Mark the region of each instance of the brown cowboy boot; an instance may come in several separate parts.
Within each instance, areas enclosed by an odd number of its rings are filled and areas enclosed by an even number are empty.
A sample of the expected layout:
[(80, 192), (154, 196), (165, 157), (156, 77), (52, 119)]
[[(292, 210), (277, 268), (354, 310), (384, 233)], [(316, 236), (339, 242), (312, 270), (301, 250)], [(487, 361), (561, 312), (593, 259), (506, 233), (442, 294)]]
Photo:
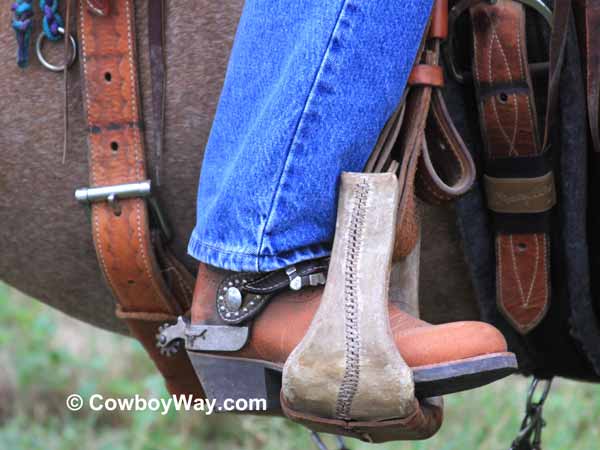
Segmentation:
[[(323, 283), (328, 260), (307, 261), (286, 269), (265, 274), (228, 272), (200, 265), (191, 314), (191, 325), (183, 320), (163, 332), (161, 345), (167, 350), (174, 339), (183, 338), (191, 361), (209, 398), (215, 398), (219, 406), (228, 398), (266, 398), (268, 413), (281, 413), (315, 430), (347, 435), (374, 442), (401, 439), (424, 439), (436, 432), (442, 421), (441, 401), (430, 397), (481, 386), (512, 373), (517, 365), (513, 354), (506, 352), (506, 341), (494, 327), (480, 322), (462, 322), (432, 326), (409, 315), (387, 300), (395, 220), (394, 207), (398, 202), (398, 185), (395, 174), (343, 174), (336, 234), (326, 290), (314, 286)], [(368, 218), (357, 230), (355, 218)], [(357, 325), (349, 330), (348, 321)]]
[[(349, 297), (357, 295), (356, 306), (362, 307), (364, 302), (366, 311), (364, 336), (375, 335), (389, 323), (392, 341), (414, 376), (416, 395), (421, 398), (437, 396), (481, 386), (511, 373), (516, 365), (513, 353), (508, 353), (505, 339), (497, 329), (483, 322), (457, 322), (438, 325), (431, 325), (408, 314), (388, 300), (390, 266), (395, 224), (394, 206), (397, 202), (397, 182), (394, 174), (344, 174), (342, 178), (336, 234), (325, 294), (336, 299), (329, 302), (331, 310), (318, 311), (324, 290), (319, 286), (309, 286), (324, 283), (329, 258), (304, 262), (287, 269), (267, 274), (233, 273), (200, 264), (191, 312), (191, 330), (203, 336), (194, 342), (202, 357), (221, 360), (222, 365), (248, 360), (259, 366), (280, 370), (311, 328), (316, 328), (320, 319), (327, 331), (318, 335), (315, 354), (329, 351), (338, 337), (333, 334), (334, 323), (345, 314)], [(368, 189), (363, 212), (357, 212), (355, 208), (356, 187)], [(362, 230), (348, 229), (354, 218), (366, 217)], [(350, 249), (357, 266), (349, 268)], [(210, 380), (206, 383), (202, 382), (209, 392)], [(381, 311), (376, 311), (376, 302), (381, 305)], [(360, 248), (353, 245), (360, 239)], [(386, 336), (376, 339), (381, 342)]]
[[(406, 313), (390, 302), (389, 306), (390, 324), (396, 346), (414, 374), (416, 392), (419, 397), (429, 397), (474, 388), (501, 378), (514, 370), (514, 357), (507, 353), (506, 341), (500, 332), (491, 325), (481, 322), (456, 322), (439, 325), (431, 325)], [(222, 348), (241, 344), (242, 348), (231, 352), (220, 350), (212, 352), (202, 351), (197, 354), (208, 359), (223, 360), (222, 364), (235, 368), (237, 362), (248, 360), (260, 367), (281, 371), (286, 360), (305, 335), (318, 308), (323, 291), (323, 287), (307, 287), (298, 291), (289, 290), (280, 293), (254, 318), (247, 342), (243, 342), (244, 334), (234, 343), (232, 337), (216, 336), (231, 342), (220, 341)], [(196, 327), (200, 334), (207, 329), (201, 341), (208, 342), (210, 333), (217, 333), (204, 325), (230, 327), (218, 315), (216, 297), (218, 292), (224, 288), (223, 281), (234, 277), (242, 279), (246, 274), (227, 271), (200, 264), (197, 279), (191, 315), (191, 328)], [(501, 363), (509, 361), (508, 367), (501, 364), (498, 370), (493, 363), (491, 370), (482, 372), (478, 368), (485, 365), (485, 361)], [(457, 369), (454, 376), (435, 375), (439, 371), (451, 371)], [(209, 382), (201, 381), (210, 397)]]

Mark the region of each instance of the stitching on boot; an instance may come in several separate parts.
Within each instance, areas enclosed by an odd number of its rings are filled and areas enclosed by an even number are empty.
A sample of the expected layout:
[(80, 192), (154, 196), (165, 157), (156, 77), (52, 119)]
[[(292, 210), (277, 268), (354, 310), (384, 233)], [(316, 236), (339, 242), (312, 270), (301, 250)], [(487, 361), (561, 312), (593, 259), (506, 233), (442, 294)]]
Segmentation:
[(367, 179), (363, 179), (360, 184), (356, 185), (353, 190), (353, 204), (350, 221), (344, 266), (344, 293), (345, 301), (344, 305), (345, 323), (345, 372), (338, 393), (336, 405), (336, 417), (345, 420), (350, 420), (352, 402), (358, 388), (360, 369), (360, 341), (358, 317), (358, 302), (357, 293), (359, 257), (362, 243), (362, 237), (366, 215), (366, 206), (370, 188)]

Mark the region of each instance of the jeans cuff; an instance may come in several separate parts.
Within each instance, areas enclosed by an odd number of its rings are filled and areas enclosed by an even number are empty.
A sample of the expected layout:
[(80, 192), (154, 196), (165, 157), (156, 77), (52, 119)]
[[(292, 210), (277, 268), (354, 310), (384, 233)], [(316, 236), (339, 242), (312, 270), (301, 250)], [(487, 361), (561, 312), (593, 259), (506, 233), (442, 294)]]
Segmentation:
[(277, 270), (306, 260), (314, 259), (324, 257), (330, 255), (331, 250), (329, 245), (325, 244), (318, 244), (291, 250), (274, 255), (268, 255), (264, 254), (260, 255), (241, 252), (218, 244), (213, 244), (205, 242), (199, 239), (195, 232), (193, 232), (188, 245), (188, 251), (189, 255), (198, 260), (209, 265), (223, 269), (239, 272), (265, 272)]

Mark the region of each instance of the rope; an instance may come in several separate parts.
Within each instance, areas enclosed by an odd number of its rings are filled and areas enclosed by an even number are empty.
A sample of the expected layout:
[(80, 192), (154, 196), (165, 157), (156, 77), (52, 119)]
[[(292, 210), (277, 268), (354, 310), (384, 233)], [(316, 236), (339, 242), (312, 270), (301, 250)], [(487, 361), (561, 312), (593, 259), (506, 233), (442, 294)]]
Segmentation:
[(40, 0), (40, 8), (43, 12), (44, 16), (43, 19), (43, 30), (46, 37), (50, 40), (55, 41), (60, 39), (63, 35), (58, 31), (59, 27), (65, 26), (63, 20), (58, 11), (59, 0)]
[(29, 53), (29, 46), (33, 21), (33, 11), (31, 3), (32, 0), (17, 0), (11, 5), (11, 9), (13, 12), (13, 16), (11, 24), (13, 29), (15, 30), (17, 43), (17, 63), (19, 67), (24, 68), (28, 65)]

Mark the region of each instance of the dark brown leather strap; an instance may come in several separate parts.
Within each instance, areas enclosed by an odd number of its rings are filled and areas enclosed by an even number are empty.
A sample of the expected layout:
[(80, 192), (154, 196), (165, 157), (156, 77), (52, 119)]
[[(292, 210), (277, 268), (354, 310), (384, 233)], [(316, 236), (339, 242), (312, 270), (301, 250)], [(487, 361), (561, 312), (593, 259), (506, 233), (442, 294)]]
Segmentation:
[(160, 183), (160, 175), (162, 164), (162, 160), (164, 137), (164, 123), (166, 80), (166, 64), (164, 51), (165, 31), (165, 0), (149, 0), (148, 5), (148, 33), (152, 96), (152, 107), (155, 162), (155, 173), (154, 180), (158, 186)]
[(600, 48), (597, 41), (594, 39), (600, 29), (600, 0), (575, 0), (574, 5), (575, 9), (582, 56), (585, 69), (587, 101), (588, 117), (592, 147), (595, 152), (600, 152)]
[[(462, 138), (455, 127), (448, 111), (442, 91), (443, 83), (431, 84), (433, 86), (429, 115), (427, 120), (422, 150), (419, 160), (418, 176), (416, 180), (416, 187), (419, 197), (433, 204), (442, 204), (453, 200), (467, 192), (472, 186), (476, 176), (476, 169), (470, 153), (466, 147)], [(448, 38), (448, 0), (437, 0), (433, 7), (429, 37), (433, 53), (432, 64), (440, 69), (439, 62), (440, 44)]]
[(441, 89), (434, 89), (431, 102), (430, 112), (425, 132), (426, 137), (420, 159), (417, 183), (417, 189), (419, 197), (433, 204), (443, 204), (453, 200), (467, 192), (472, 186), (476, 177), (476, 169), (471, 155), (450, 116)]
[[(499, 0), (493, 3), (480, 2), (470, 8), (473, 33), (473, 75), (478, 101), (481, 130), (486, 152), (486, 174), (494, 181), (486, 183), (489, 209), (493, 209), (496, 246), (496, 289), (498, 306), (515, 329), (524, 334), (533, 329), (543, 318), (549, 306), (550, 292), (550, 228), (549, 210), (554, 204), (555, 198), (552, 174), (544, 159), (544, 151), (538, 130), (538, 120), (528, 64), (525, 28), (525, 12), (522, 3), (510, 0)], [(497, 208), (499, 198), (504, 202), (505, 208)], [(541, 177), (544, 181), (536, 183), (532, 179)]]
[[(100, 266), (108, 284), (117, 299), (121, 317), (124, 317), (132, 333), (143, 345), (165, 377), (169, 391), (204, 395), (185, 352), (179, 352), (172, 358), (161, 355), (154, 343), (158, 327), (165, 319), (184, 314), (190, 308), (193, 281), (181, 266), (172, 261), (166, 250), (161, 248), (163, 267), (160, 266), (153, 247), (160, 244), (150, 231), (150, 219), (146, 201), (141, 198), (117, 198), (110, 204), (105, 201), (93, 202), (91, 208), (93, 237)], [(147, 180), (138, 85), (134, 6), (132, 0), (112, 0), (109, 15), (99, 15), (86, 7), (85, 0), (81, 0), (79, 31), (81, 43), (81, 59), (84, 82), (84, 100), (88, 130), (90, 177), (92, 187), (105, 187)], [(163, 270), (170, 275), (178, 289), (172, 291), (163, 277)]]
[(408, 86), (400, 106), (383, 129), (377, 144), (365, 168), (367, 172), (397, 171), (402, 193), (399, 204), (396, 239), (393, 259), (398, 260), (409, 254), (417, 241), (419, 229), (416, 214), (415, 191), (423, 199), (433, 203), (447, 202), (463, 194), (472, 186), (476, 173), (471, 156), (450, 117), (441, 90), (444, 85), (443, 72), (439, 63), (441, 42), (447, 37), (448, 5), (446, 0), (436, 0), (433, 6), (430, 23), (415, 64), (408, 80)]

